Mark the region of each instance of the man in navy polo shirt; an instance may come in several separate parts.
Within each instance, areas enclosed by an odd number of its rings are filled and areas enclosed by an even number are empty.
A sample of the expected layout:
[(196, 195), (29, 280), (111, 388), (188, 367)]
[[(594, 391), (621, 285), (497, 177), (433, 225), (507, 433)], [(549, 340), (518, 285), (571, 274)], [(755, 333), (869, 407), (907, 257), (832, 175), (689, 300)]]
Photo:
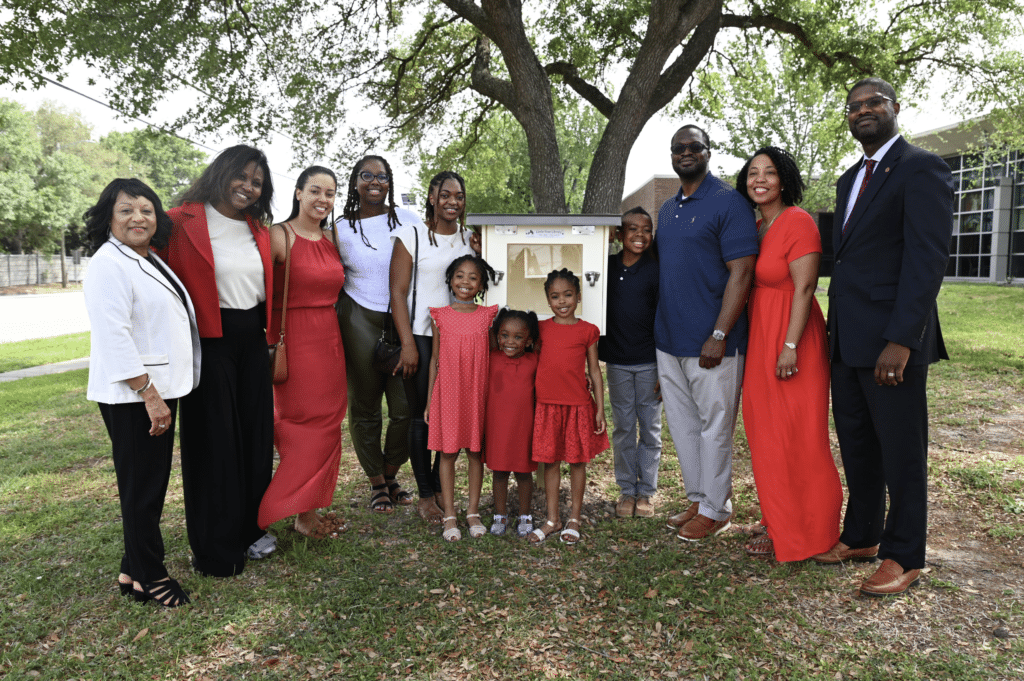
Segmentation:
[(655, 320), (656, 355), (666, 418), (674, 442), (690, 506), (668, 520), (681, 540), (696, 541), (728, 529), (733, 513), (731, 502), (732, 443), (737, 416), (747, 337), (746, 305), (758, 250), (754, 216), (744, 196), (708, 172), (710, 141), (705, 131), (691, 124), (677, 130), (671, 141), (672, 164), (681, 181), (680, 191), (661, 206), (656, 239), (660, 261), (660, 297)]

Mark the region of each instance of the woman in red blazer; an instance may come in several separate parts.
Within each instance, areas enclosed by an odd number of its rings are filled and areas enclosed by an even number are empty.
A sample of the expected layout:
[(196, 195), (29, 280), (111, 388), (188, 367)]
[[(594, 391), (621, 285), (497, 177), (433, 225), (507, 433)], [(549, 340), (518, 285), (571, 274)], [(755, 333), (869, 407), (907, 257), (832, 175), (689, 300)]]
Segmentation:
[(195, 305), (202, 352), (200, 386), (181, 401), (180, 436), (184, 499), (188, 534), (196, 571), (207, 576), (230, 576), (242, 572), (245, 558), (261, 558), (273, 551), (276, 541), (257, 526), (258, 507), (272, 475), (273, 439), (273, 398), (265, 333), (273, 284), (269, 232), (273, 191), (267, 157), (260, 151), (243, 144), (222, 151), (182, 197), (182, 205), (168, 211), (174, 223), (167, 249), (160, 254), (183, 283)]

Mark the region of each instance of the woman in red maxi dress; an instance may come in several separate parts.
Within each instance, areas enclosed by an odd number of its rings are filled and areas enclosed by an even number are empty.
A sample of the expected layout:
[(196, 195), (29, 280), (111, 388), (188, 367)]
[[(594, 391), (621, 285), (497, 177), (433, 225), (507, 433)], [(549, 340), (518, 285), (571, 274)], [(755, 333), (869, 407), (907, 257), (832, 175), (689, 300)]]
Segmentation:
[(751, 452), (752, 466), (762, 514), (761, 527), (745, 548), (751, 556), (774, 556), (780, 561), (800, 561), (827, 550), (837, 542), (843, 491), (830, 447), (828, 428), (828, 401), (830, 374), (824, 318), (814, 297), (821, 251), (820, 235), (809, 213), (794, 205), (801, 200), (804, 186), (793, 158), (780, 148), (768, 147), (758, 150), (738, 174), (737, 186), (761, 212), (759, 227), (760, 250), (748, 306), (750, 320), (748, 349), (743, 385), (743, 420)]
[(262, 528), (295, 514), (295, 530), (307, 536), (320, 538), (337, 535), (342, 523), (333, 516), (321, 516), (317, 510), (331, 505), (337, 480), (341, 449), (341, 422), (347, 407), (346, 373), (342, 341), (334, 305), (344, 282), (344, 272), (332, 235), (322, 230), (333, 207), (336, 185), (334, 173), (324, 167), (314, 166), (303, 171), (297, 182), (291, 215), (286, 222), (271, 229), (272, 250), (275, 261), (273, 315), (268, 326), (268, 342), (277, 342), (280, 332), (285, 266), (285, 238), (291, 243), (291, 259), (286, 317), (287, 381), (274, 385), (275, 409), (275, 444), (281, 461), (260, 505), (258, 523)]

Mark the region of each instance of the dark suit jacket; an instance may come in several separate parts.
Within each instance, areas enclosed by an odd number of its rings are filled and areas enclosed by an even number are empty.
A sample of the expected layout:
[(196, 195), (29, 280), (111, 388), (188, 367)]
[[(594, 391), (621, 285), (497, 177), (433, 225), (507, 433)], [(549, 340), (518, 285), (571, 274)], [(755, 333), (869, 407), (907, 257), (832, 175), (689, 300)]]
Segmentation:
[[(223, 336), (215, 274), (212, 246), (207, 225), (204, 204), (186, 203), (167, 212), (173, 222), (168, 248), (156, 251), (183, 283), (194, 304), (200, 337), (207, 338), (219, 338)], [(263, 263), (266, 294), (266, 318), (270, 320), (273, 288), (273, 269), (271, 259), (269, 230), (247, 215), (246, 220), (253, 234)]]
[(948, 358), (941, 336), (935, 301), (945, 273), (952, 230), (953, 184), (950, 168), (940, 157), (908, 143), (900, 136), (875, 168), (869, 184), (855, 205), (844, 234), (842, 221), (859, 163), (845, 172), (838, 182), (834, 234), (834, 268), (828, 292), (829, 299), (828, 322), (831, 357), (834, 361), (838, 349), (842, 363), (852, 367), (874, 367), (883, 347), (891, 341), (911, 348), (908, 365), (921, 365)]

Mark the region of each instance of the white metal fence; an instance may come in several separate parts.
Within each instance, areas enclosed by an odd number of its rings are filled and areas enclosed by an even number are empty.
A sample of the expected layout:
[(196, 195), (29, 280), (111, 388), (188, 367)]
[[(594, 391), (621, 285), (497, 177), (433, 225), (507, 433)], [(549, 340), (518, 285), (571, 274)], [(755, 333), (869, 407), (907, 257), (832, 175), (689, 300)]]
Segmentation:
[[(35, 285), (62, 281), (60, 254), (45, 255), (41, 254), (14, 255), (8, 254), (0, 254), (0, 286)], [(90, 257), (67, 256), (66, 261), (68, 280), (77, 282), (83, 279)]]

